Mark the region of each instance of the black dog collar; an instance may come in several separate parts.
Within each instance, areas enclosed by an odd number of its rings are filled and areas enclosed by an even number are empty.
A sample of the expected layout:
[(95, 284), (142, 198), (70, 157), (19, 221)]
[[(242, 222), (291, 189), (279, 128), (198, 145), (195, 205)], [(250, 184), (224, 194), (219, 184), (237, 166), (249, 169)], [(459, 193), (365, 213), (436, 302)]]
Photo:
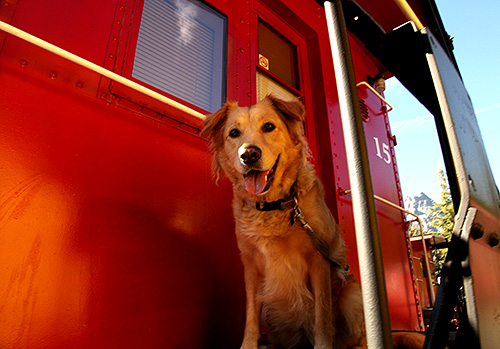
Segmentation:
[(293, 196), (292, 198), (286, 199), (281, 199), (276, 201), (270, 202), (262, 202), (264, 203), (257, 202), (256, 205), (256, 209), (259, 211), (267, 211), (280, 210), (284, 210), (289, 208), (293, 208), (295, 205), (295, 201)]
[(295, 199), (296, 193), (296, 186), (297, 182), (293, 182), (295, 183), (291, 186), (289, 198), (285, 199), (280, 199), (276, 201), (270, 202), (256, 202), (256, 209), (259, 211), (264, 211), (283, 210), (295, 207), (296, 203)]

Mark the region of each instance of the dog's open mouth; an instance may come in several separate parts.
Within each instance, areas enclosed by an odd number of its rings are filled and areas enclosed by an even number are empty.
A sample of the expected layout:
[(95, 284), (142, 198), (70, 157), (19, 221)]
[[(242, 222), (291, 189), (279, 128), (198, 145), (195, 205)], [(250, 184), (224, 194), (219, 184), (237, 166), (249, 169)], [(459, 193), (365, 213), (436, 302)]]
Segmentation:
[(264, 171), (251, 170), (244, 175), (244, 182), (245, 190), (252, 195), (259, 195), (264, 193), (268, 191), (272, 184), (277, 166), (279, 161), (279, 156), (271, 169)]

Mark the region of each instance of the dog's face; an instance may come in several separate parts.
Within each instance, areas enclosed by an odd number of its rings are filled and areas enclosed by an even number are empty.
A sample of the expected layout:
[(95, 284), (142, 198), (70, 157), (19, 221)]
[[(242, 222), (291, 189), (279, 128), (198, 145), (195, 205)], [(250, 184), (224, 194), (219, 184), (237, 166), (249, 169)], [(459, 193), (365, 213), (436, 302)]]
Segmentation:
[(221, 168), (231, 181), (240, 195), (257, 200), (275, 200), (289, 193), (290, 188), (296, 178), (297, 172), (307, 147), (303, 134), (304, 107), (299, 101), (287, 102), (268, 96), (261, 102), (251, 107), (240, 107), (233, 103), (228, 103), (220, 110), (207, 118), (201, 134), (211, 136), (214, 153), (214, 164), (217, 170)]

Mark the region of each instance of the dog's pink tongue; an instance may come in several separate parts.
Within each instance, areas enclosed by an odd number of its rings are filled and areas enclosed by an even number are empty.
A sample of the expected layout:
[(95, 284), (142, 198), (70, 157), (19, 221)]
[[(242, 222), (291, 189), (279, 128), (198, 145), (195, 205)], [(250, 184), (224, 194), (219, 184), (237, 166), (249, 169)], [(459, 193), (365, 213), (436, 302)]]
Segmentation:
[(249, 193), (253, 195), (257, 195), (261, 193), (263, 193), (262, 192), (266, 186), (266, 172), (264, 171), (251, 171), (246, 175), (245, 180), (245, 190)]

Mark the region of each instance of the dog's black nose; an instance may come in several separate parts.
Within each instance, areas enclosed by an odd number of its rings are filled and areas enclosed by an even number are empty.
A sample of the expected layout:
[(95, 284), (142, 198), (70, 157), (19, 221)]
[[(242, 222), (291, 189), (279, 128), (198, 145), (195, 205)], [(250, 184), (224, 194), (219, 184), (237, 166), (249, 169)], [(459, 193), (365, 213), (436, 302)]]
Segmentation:
[(243, 163), (247, 165), (251, 165), (257, 162), (261, 157), (262, 153), (261, 149), (255, 146), (249, 146), (245, 148), (245, 150), (240, 154), (240, 158)]

